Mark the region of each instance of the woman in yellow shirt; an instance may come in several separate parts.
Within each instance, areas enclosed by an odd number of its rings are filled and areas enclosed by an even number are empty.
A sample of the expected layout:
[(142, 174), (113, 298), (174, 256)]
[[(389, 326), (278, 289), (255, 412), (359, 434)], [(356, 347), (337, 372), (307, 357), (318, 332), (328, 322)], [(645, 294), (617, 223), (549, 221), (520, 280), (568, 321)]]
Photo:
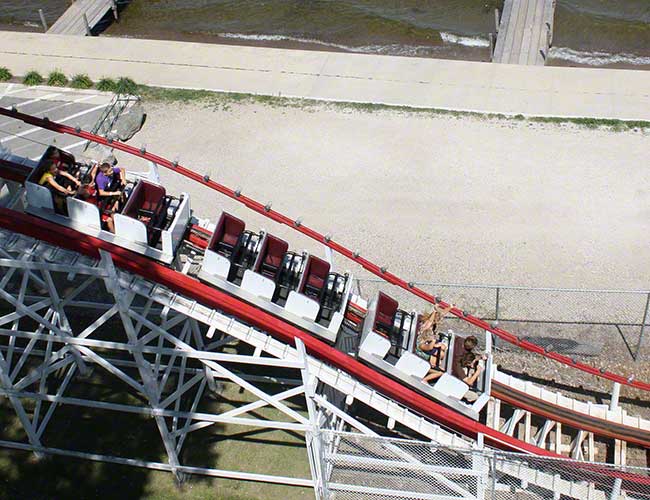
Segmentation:
[(67, 172), (59, 170), (54, 162), (50, 162), (37, 184), (48, 187), (52, 192), (54, 196), (54, 202), (59, 211), (64, 211), (65, 203), (65, 196), (74, 194), (76, 192), (69, 187), (64, 187), (56, 181), (56, 176), (60, 175), (70, 180), (78, 187), (81, 183), (76, 178)]

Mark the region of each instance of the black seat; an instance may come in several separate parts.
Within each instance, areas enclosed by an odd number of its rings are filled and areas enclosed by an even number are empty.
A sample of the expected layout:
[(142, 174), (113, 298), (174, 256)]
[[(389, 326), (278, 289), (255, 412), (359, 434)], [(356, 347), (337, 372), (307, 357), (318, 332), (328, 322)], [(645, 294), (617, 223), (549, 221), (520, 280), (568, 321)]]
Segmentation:
[(335, 273), (329, 273), (327, 279), (326, 283), (322, 290), (320, 298), (320, 309), (316, 321), (329, 323), (334, 311), (337, 311), (341, 306), (345, 289), (347, 284), (348, 276)]
[(237, 284), (240, 284), (245, 271), (254, 267), (261, 240), (261, 235), (244, 229), (241, 233), (235, 246), (232, 251), (230, 259), (231, 265), (228, 280)]
[(303, 268), (305, 261), (305, 255), (294, 252), (286, 252), (282, 260), (278, 274), (277, 273), (276, 287), (272, 301), (280, 305), (284, 305), (290, 291), (295, 290), (299, 287)]

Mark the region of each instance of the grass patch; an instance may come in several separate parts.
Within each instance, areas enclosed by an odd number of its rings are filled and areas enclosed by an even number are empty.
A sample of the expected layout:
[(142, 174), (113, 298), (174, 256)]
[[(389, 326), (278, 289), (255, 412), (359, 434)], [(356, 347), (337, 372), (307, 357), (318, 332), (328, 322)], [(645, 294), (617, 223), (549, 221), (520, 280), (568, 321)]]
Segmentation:
[[(28, 452), (0, 448), (0, 498), (107, 498), (189, 500), (243, 500), (264, 499), (305, 500), (314, 498), (313, 489), (192, 475), (179, 487), (171, 473), (115, 464), (49, 455), (38, 461)], [(256, 472), (265, 474), (309, 477), (309, 463), (303, 434), (290, 431), (219, 423), (190, 433), (183, 449), (182, 460), (185, 465)], [(56, 409), (43, 436), (44, 442), (53, 447), (83, 450), (166, 463), (167, 457), (155, 422), (149, 416), (62, 404)], [(74, 380), (68, 391), (76, 397), (134, 406), (142, 406), (142, 399), (126, 385), (104, 370), (95, 368), (87, 378)], [(215, 393), (206, 392), (201, 401), (201, 411), (217, 414), (256, 401), (258, 397), (230, 382), (219, 382)], [(0, 397), (0, 439), (25, 442), (27, 438), (9, 402)], [(112, 341), (121, 338), (123, 330), (118, 320), (110, 320), (95, 333), (103, 340)], [(261, 420), (286, 421), (286, 416), (271, 406), (252, 411), (250, 416)], [(244, 372), (254, 375), (286, 376), (286, 369), (248, 366)], [(82, 314), (70, 317), (74, 331), (80, 331), (95, 320), (96, 315)], [(297, 397), (283, 402), (295, 411), (307, 418), (307, 411), (304, 398)], [(247, 346), (224, 346), (223, 352), (229, 354), (252, 354), (253, 349)], [(179, 374), (171, 372), (164, 398), (176, 389)], [(278, 384), (265, 387), (273, 395), (287, 388)], [(88, 290), (102, 298), (104, 293), (99, 286), (91, 285)], [(34, 408), (34, 401), (25, 399), (23, 403), (30, 415)], [(18, 376), (30, 373), (31, 367), (27, 364)], [(0, 305), (0, 315), (8, 313), (8, 309)], [(194, 398), (193, 392), (188, 392), (188, 398)]]
[(277, 96), (266, 96), (250, 94), (215, 92), (216, 91), (163, 88), (140, 85), (138, 87), (139, 93), (144, 100), (152, 102), (175, 102), (186, 103), (193, 102), (219, 106), (226, 109), (233, 104), (262, 104), (274, 107), (305, 108), (326, 106), (338, 109), (371, 113), (384, 111), (391, 112), (400, 112), (424, 115), (436, 115), (463, 118), (469, 117), (480, 119), (513, 122), (543, 123), (563, 125), (570, 124), (590, 129), (603, 128), (615, 131), (650, 130), (650, 121), (633, 121), (613, 119), (580, 117), (576, 118), (562, 117), (527, 117), (521, 114), (509, 115), (498, 113), (487, 113), (450, 110), (435, 108), (419, 108), (407, 106), (395, 106), (382, 104), (323, 101), (308, 99), (288, 98)]
[(127, 77), (122, 77), (117, 80), (116, 85), (115, 92), (118, 94), (130, 95), (134, 95), (138, 94), (139, 86), (131, 79)]
[(117, 88), (117, 84), (115, 80), (111, 78), (104, 77), (100, 79), (96, 86), (97, 90), (105, 92), (115, 92), (116, 88)]
[(5, 67), (0, 67), (0, 81), (6, 81), (10, 80), (13, 76), (9, 69)]
[(70, 83), (70, 87), (77, 89), (88, 89), (93, 87), (93, 81), (85, 74), (76, 74), (72, 79)]
[(26, 85), (31, 86), (38, 85), (42, 84), (44, 79), (43, 78), (41, 74), (36, 71), (29, 71), (24, 77), (22, 82)]
[(68, 79), (65, 74), (58, 70), (54, 70), (49, 74), (47, 82), (48, 86), (53, 86), (62, 87), (68, 84)]

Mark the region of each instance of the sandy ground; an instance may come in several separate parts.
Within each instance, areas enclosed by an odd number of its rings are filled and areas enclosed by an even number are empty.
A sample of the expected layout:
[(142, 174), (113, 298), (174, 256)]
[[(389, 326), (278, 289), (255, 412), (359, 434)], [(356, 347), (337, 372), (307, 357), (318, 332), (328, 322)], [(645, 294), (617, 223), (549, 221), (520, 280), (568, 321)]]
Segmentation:
[[(650, 287), (650, 192), (649, 183), (650, 135), (646, 132), (621, 132), (572, 126), (388, 111), (368, 112), (324, 105), (312, 107), (273, 107), (262, 104), (233, 104), (216, 107), (196, 104), (147, 104), (148, 122), (133, 142), (172, 159), (179, 157), (181, 163), (265, 202), (323, 232), (330, 232), (341, 242), (408, 279), (455, 283), (492, 283), (545, 287), (646, 289)], [(516, 333), (551, 338), (573, 338), (602, 354), (584, 360), (646, 381), (650, 376), (645, 362), (633, 362), (615, 327), (553, 327), (510, 324)], [(497, 354), (497, 361), (506, 368), (538, 380), (555, 379), (558, 389), (580, 399), (606, 400), (610, 383), (531, 355), (508, 351)], [(291, 242), (293, 248), (305, 248), (321, 255), (323, 248), (219, 195), (163, 170), (164, 182), (174, 190), (190, 192), (197, 215), (215, 219), (222, 208), (244, 218), (251, 229), (265, 228)], [(632, 414), (648, 414), (644, 394), (624, 388), (621, 401)], [(476, 300), (449, 290), (437, 290), (444, 298), (472, 311)], [(557, 307), (558, 299), (541, 295), (536, 302), (517, 305), (525, 311)], [(622, 305), (592, 296), (593, 306), (621, 311)], [(583, 300), (566, 306), (572, 317), (589, 311)], [(639, 329), (622, 329), (630, 344), (635, 345)], [(636, 298), (632, 309), (642, 316), (644, 300)], [(363, 275), (349, 263), (338, 262), (339, 267)], [(144, 168), (122, 156), (124, 165)], [(410, 301), (408, 308), (425, 306)], [(376, 287), (365, 284), (367, 293)], [(406, 297), (392, 289), (395, 297)]]
[[(244, 192), (292, 216), (302, 216), (306, 224), (334, 235), (338, 240), (409, 279), (462, 283), (501, 283), (519, 285), (594, 288), (650, 288), (650, 191), (649, 184), (650, 134), (591, 130), (569, 125), (537, 124), (385, 111), (371, 113), (327, 107), (281, 108), (252, 103), (215, 108), (200, 104), (148, 104), (148, 121), (134, 141), (170, 158), (179, 157), (182, 164), (231, 186), (241, 186)], [(197, 214), (215, 218), (224, 204), (224, 198), (201, 187), (193, 186), (171, 173), (163, 173), (170, 186), (190, 192)], [(242, 206), (224, 205), (258, 226)], [(277, 233), (270, 221), (260, 224)]]

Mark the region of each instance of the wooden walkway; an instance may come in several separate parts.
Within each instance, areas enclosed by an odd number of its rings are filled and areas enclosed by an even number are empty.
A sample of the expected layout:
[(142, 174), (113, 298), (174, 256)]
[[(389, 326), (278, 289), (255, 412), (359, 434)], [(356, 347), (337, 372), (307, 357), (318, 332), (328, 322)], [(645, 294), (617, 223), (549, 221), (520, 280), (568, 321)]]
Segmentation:
[(501, 16), (495, 49), (492, 62), (511, 64), (532, 65), (544, 65), (552, 41), (553, 29), (553, 23), (556, 0), (505, 0), (503, 12)]
[(115, 0), (76, 0), (50, 28), (46, 33), (74, 35), (90, 35), (90, 31), (112, 8), (115, 18), (117, 15), (117, 10)]

